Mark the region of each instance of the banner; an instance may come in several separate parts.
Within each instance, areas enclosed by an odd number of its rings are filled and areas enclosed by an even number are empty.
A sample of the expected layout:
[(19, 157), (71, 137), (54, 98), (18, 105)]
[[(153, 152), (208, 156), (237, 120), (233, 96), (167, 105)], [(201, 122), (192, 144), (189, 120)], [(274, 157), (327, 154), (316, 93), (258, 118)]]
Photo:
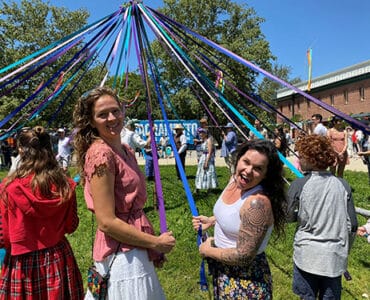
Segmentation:
[[(174, 128), (178, 123), (184, 127), (184, 133), (187, 139), (187, 143), (190, 145), (194, 144), (193, 140), (197, 130), (200, 125), (198, 120), (168, 120), (171, 130), (173, 131), (169, 134), (175, 134)], [(166, 128), (164, 120), (154, 120), (155, 132), (155, 137), (156, 143), (158, 143), (162, 135), (168, 137), (169, 135)], [(137, 124), (135, 131), (140, 136), (144, 139), (146, 139), (146, 135), (149, 131), (149, 122), (146, 120), (140, 120)]]

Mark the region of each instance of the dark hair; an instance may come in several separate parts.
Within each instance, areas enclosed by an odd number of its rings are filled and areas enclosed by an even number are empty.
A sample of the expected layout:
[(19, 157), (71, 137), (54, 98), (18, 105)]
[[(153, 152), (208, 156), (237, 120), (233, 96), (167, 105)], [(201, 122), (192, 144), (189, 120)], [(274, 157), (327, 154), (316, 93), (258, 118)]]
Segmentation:
[(278, 149), (282, 154), (285, 157), (287, 154), (288, 148), (289, 150), (288, 144), (284, 130), (282, 126), (280, 126), (276, 128), (278, 133), (276, 135), (275, 133), (274, 139), (279, 139), (280, 141), (280, 148)]
[(314, 114), (310, 117), (313, 118), (317, 119), (321, 122), (323, 117), (322, 116), (321, 114)]
[(50, 135), (45, 130), (42, 126), (37, 126), (32, 129), (23, 129), (18, 135), (17, 142), (17, 146), (19, 150), (20, 160), (16, 170), (7, 178), (7, 185), (16, 178), (23, 178), (32, 174), (33, 176), (31, 183), (32, 190), (39, 193), (46, 198), (55, 198), (60, 197), (62, 202), (70, 200), (74, 189), (71, 187), (66, 175), (58, 163), (53, 152)]
[(285, 185), (286, 183), (283, 176), (284, 170), (283, 165), (278, 155), (277, 149), (272, 142), (264, 139), (247, 141), (238, 148), (235, 165), (236, 167), (241, 157), (249, 150), (255, 150), (268, 158), (268, 164), (265, 178), (260, 183), (264, 189), (264, 193), (269, 197), (271, 203), (274, 219), (274, 226), (277, 230), (278, 236), (284, 232), (284, 226), (286, 218), (286, 204)]
[(342, 119), (336, 116), (333, 116), (331, 119), (331, 121), (333, 125), (337, 123), (342, 121)]
[(75, 106), (73, 114), (73, 122), (76, 129), (76, 133), (73, 140), (74, 150), (77, 156), (77, 164), (80, 171), (81, 177), (81, 182), (84, 183), (84, 175), (83, 171), (85, 160), (85, 155), (87, 151), (90, 146), (99, 136), (97, 130), (91, 126), (93, 115), (93, 108), (96, 101), (103, 96), (108, 95), (114, 98), (121, 107), (121, 104), (117, 95), (115, 91), (107, 87), (98, 87), (86, 92), (80, 97)]
[(308, 162), (310, 166), (316, 169), (324, 170), (333, 165), (336, 160), (336, 154), (328, 138), (320, 135), (313, 134), (313, 135), (304, 136), (297, 140), (295, 145), (298, 152), (300, 158), (302, 158)]

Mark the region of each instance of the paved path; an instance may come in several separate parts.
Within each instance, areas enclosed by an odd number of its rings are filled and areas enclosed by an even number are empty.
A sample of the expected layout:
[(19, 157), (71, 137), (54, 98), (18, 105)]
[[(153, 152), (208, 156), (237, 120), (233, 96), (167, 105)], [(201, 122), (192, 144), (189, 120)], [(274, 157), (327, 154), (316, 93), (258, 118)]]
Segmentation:
[[(367, 172), (367, 167), (362, 161), (360, 158), (351, 158), (350, 160), (350, 164), (346, 166), (345, 170), (359, 171), (366, 172)], [(197, 164), (196, 153), (193, 149), (192, 151), (187, 151), (186, 164), (187, 165), (195, 165)], [(162, 165), (174, 165), (175, 163), (175, 159), (173, 158), (166, 158), (162, 159), (159, 159), (159, 164)], [(216, 166), (226, 166), (224, 159), (220, 157), (220, 152), (221, 151), (217, 150), (216, 155)], [(142, 156), (138, 156), (136, 153), (139, 165), (143, 165), (146, 163), (145, 162)], [(291, 161), (293, 160), (293, 156), (292, 156), (287, 159)]]

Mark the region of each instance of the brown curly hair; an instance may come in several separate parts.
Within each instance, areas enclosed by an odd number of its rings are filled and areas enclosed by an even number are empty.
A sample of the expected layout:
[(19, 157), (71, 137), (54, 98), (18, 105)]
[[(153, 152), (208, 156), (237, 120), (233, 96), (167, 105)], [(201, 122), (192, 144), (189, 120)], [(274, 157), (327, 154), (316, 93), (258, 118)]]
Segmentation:
[(326, 169), (334, 164), (336, 160), (336, 153), (332, 147), (330, 142), (327, 137), (322, 136), (314, 134), (311, 135), (303, 136), (296, 142), (296, 149), (298, 153), (300, 159), (304, 159), (310, 166), (311, 169), (322, 170)]
[(92, 127), (93, 109), (94, 105), (97, 100), (103, 96), (108, 95), (114, 98), (121, 107), (120, 101), (115, 91), (108, 87), (98, 87), (86, 92), (80, 97), (75, 106), (73, 114), (73, 122), (76, 129), (76, 132), (73, 139), (74, 151), (77, 156), (77, 165), (79, 169), (81, 178), (81, 183), (84, 184), (84, 174), (83, 170), (85, 161), (85, 155), (88, 149), (95, 140), (99, 138), (99, 135), (96, 129)]

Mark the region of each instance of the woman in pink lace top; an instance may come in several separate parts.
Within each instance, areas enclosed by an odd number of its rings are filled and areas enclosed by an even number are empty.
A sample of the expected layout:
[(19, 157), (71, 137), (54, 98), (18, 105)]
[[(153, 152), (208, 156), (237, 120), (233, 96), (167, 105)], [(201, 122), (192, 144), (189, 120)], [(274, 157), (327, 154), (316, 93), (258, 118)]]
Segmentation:
[[(107, 273), (110, 263), (115, 255), (115, 259), (110, 271), (110, 276), (108, 288), (108, 298), (121, 299), (165, 299), (164, 294), (157, 277), (154, 266), (161, 266), (163, 262), (163, 253), (168, 253), (175, 246), (175, 239), (170, 232), (163, 233), (159, 236), (155, 236), (153, 229), (143, 210), (147, 197), (145, 179), (138, 166), (134, 153), (126, 146), (121, 144), (120, 135), (123, 125), (123, 115), (118, 97), (111, 89), (104, 87), (99, 87), (88, 92), (81, 96), (74, 110), (74, 122), (77, 132), (74, 138), (75, 151), (78, 157), (78, 165), (81, 171), (81, 178), (84, 185), (84, 195), (87, 206), (95, 215), (98, 227), (95, 237), (93, 252), (94, 261), (98, 271), (103, 275)], [(92, 300), (92, 294), (88, 291), (86, 298)]]

